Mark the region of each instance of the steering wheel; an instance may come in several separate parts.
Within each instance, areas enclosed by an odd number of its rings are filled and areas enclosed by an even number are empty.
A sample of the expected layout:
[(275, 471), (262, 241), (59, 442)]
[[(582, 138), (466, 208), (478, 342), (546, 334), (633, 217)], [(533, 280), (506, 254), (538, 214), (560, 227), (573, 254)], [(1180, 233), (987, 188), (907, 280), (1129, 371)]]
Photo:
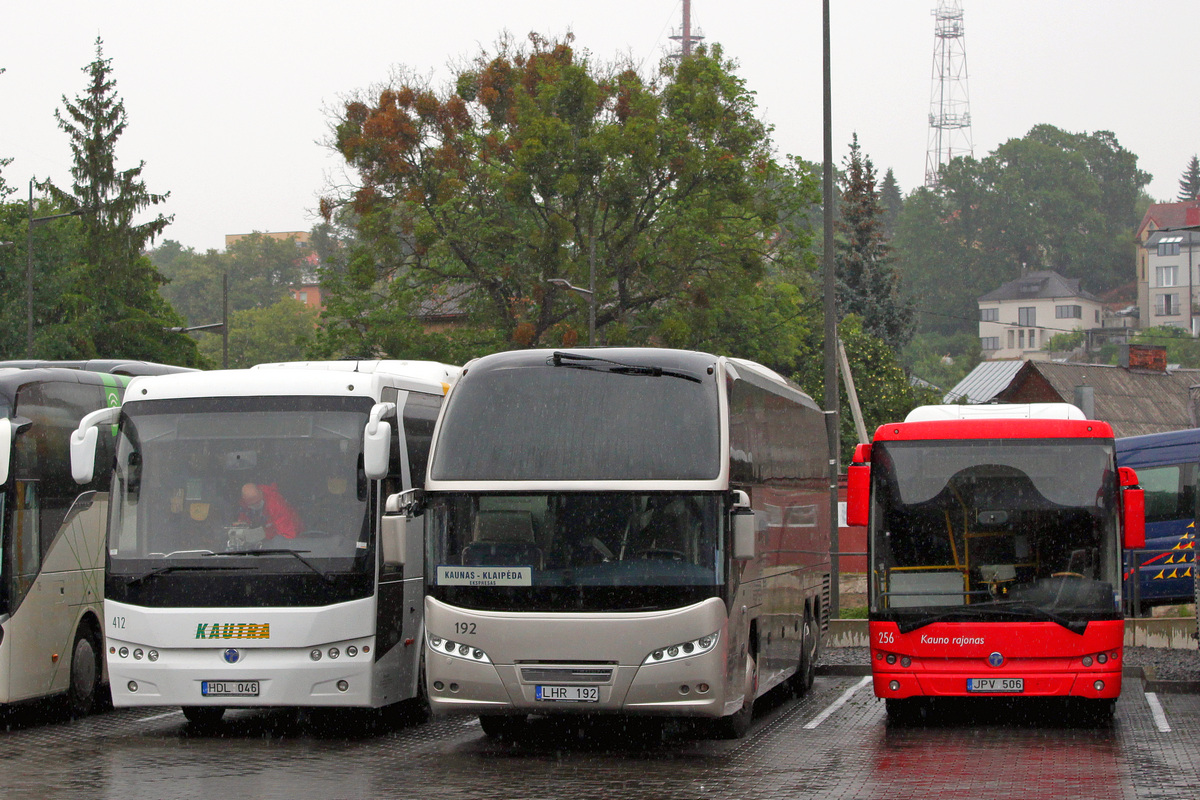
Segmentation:
[(661, 548), (642, 550), (635, 554), (635, 557), (639, 559), (653, 559), (677, 561), (687, 561), (687, 557), (685, 553), (676, 550)]
[(1077, 572), (1064, 571), (1060, 572), (1052, 573), (1051, 577), (1059, 578), (1072, 577), (1082, 579), (1086, 577), (1082, 574)]

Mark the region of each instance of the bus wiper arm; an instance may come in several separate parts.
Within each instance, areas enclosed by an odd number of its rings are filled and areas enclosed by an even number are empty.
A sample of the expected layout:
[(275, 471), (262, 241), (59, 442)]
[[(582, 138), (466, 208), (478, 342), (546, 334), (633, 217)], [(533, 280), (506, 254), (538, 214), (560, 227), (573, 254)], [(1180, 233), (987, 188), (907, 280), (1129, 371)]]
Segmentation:
[(1027, 605), (1001, 607), (993, 605), (981, 605), (973, 608), (969, 607), (945, 612), (918, 619), (898, 623), (899, 632), (905, 634), (934, 623), (953, 620), (965, 617), (986, 616), (990, 614), (1023, 618), (1033, 617), (1058, 624), (1075, 634), (1083, 634), (1087, 626), (1087, 620), (1070, 620), (1041, 608)]
[(126, 581), (126, 586), (133, 586), (150, 578), (173, 572), (184, 571), (242, 570), (250, 567), (227, 565), (215, 565), (168, 565), (151, 570), (143, 574), (129, 577)]
[(685, 372), (649, 365), (628, 364), (600, 357), (559, 351), (555, 351), (550, 358), (550, 363), (554, 366), (562, 366), (583, 369), (600, 369), (584, 363), (569, 363), (573, 362), (595, 362), (599, 364), (607, 365), (607, 371), (619, 374), (652, 376), (657, 377), (665, 376), (679, 378), (697, 383), (703, 383), (699, 377)]
[(284, 548), (274, 548), (272, 549), (265, 549), (241, 551), (225, 551), (212, 554), (216, 556), (226, 556), (230, 555), (247, 556), (290, 555), (299, 561), (320, 577), (328, 584), (333, 585), (333, 579), (300, 553), (305, 552), (311, 552), (307, 550), (300, 551)]

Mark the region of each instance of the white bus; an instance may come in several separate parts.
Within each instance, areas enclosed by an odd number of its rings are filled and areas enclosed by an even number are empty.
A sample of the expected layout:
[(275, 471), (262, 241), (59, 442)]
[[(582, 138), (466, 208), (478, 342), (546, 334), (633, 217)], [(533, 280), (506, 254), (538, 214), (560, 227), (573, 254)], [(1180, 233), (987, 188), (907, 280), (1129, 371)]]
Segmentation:
[(433, 427), (445, 393), (459, 370), (439, 364), (383, 361), (311, 364), (169, 376), (134, 381), (121, 407), (85, 418), (71, 441), (76, 480), (86, 480), (94, 431), (118, 423), (105, 568), (104, 623), (114, 706), (179, 705), (193, 724), (217, 723), (227, 707), (381, 707), (418, 697), (422, 622), (420, 558), (407, 569), (383, 559), (377, 540), (384, 497), (422, 484)]
[(823, 413), (804, 392), (758, 364), (701, 353), (645, 348), (513, 351), (473, 360), (450, 393), (435, 432), (425, 491), (390, 499), (385, 537), (397, 551), (425, 530), (425, 601), (427, 690), (434, 713), (478, 713), (485, 733), (498, 737), (516, 732), (528, 715), (590, 713), (711, 718), (726, 736), (742, 736), (749, 726), (756, 697), (787, 681), (803, 692), (811, 683), (826, 615), (830, 567), (826, 437)]
[[(76, 362), (22, 361), (0, 363), (0, 705), (66, 694), (71, 714), (84, 715), (93, 708), (104, 687), (102, 613), (103, 535), (107, 503), (106, 482), (100, 479), (80, 488), (71, 479), (69, 442), (72, 431), (87, 413), (119, 404), (130, 375), (174, 371), (180, 368), (135, 361), (104, 361)], [(100, 458), (106, 463), (112, 456), (113, 436), (107, 429), (99, 437)]]

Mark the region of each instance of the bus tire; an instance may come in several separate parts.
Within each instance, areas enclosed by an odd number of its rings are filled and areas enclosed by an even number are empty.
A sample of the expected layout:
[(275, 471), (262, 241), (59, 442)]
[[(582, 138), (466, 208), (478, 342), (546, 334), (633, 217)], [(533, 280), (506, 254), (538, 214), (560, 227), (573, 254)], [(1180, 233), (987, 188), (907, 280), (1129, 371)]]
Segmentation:
[(219, 723), (223, 717), (226, 709), (218, 706), (183, 706), (182, 711), (186, 719), (194, 726), (200, 728), (210, 727)]
[(1084, 700), (1082, 709), (1084, 721), (1100, 726), (1104, 726), (1112, 723), (1115, 713), (1116, 699), (1107, 699)]
[(819, 657), (820, 633), (810, 611), (806, 607), (801, 632), (801, 652), (799, 664), (791, 683), (795, 695), (805, 695), (812, 686), (815, 678), (816, 667)]
[(480, 714), (479, 719), (481, 727), (487, 736), (494, 739), (516, 739), (525, 727), (527, 719), (525, 715), (485, 714)]
[(101, 671), (99, 648), (95, 635), (85, 621), (77, 629), (72, 649), (69, 682), (67, 697), (69, 711), (72, 717), (82, 717), (92, 712), (96, 705)]
[(928, 707), (925, 698), (918, 697), (901, 699), (891, 698), (885, 699), (885, 705), (889, 724), (905, 725), (920, 722), (928, 713)]
[(745, 736), (752, 724), (754, 703), (757, 691), (758, 677), (756, 660), (753, 654), (747, 653), (743, 702), (742, 708), (738, 712), (717, 721), (717, 733), (720, 738), (727, 739), (739, 739)]

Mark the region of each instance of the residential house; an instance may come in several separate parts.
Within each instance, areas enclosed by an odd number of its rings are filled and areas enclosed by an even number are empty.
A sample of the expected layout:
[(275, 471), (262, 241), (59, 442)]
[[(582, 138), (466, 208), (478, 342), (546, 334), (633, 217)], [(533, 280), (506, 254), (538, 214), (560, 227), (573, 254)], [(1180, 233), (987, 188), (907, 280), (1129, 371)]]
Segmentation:
[(1028, 273), (978, 298), (979, 315), (979, 333), (984, 358), (989, 360), (1010, 359), (1046, 359), (1050, 355), (1041, 349), (1055, 334), (1102, 327), (1103, 306), (1099, 298), (1080, 288), (1080, 279), (1067, 278), (1052, 270), (1043, 270)]
[[(1195, 286), (1199, 283), (1184, 270), (1183, 243), (1190, 240), (1190, 235), (1184, 232), (1181, 241), (1161, 243), (1161, 236), (1151, 243), (1150, 238), (1161, 231), (1180, 235), (1180, 229), (1190, 226), (1200, 226), (1200, 201), (1193, 201), (1151, 204), (1135, 232), (1138, 247), (1136, 252), (1137, 298), (1141, 327), (1151, 327), (1172, 322), (1172, 318), (1182, 316), (1166, 313), (1156, 316), (1153, 311), (1157, 302), (1165, 312), (1174, 310), (1169, 299), (1157, 299), (1172, 294), (1179, 294), (1181, 308), (1184, 293), (1178, 289), (1183, 286)], [(1171, 285), (1159, 285), (1156, 271), (1159, 266), (1166, 267), (1175, 266), (1179, 269), (1173, 277), (1168, 270), (1161, 278), (1176, 281)], [(1181, 245), (1179, 253), (1171, 254), (1174, 244)], [(1163, 254), (1159, 255), (1160, 243), (1165, 245)], [(1155, 257), (1155, 264), (1150, 263), (1152, 252)], [(1168, 291), (1155, 292), (1156, 288)]]

